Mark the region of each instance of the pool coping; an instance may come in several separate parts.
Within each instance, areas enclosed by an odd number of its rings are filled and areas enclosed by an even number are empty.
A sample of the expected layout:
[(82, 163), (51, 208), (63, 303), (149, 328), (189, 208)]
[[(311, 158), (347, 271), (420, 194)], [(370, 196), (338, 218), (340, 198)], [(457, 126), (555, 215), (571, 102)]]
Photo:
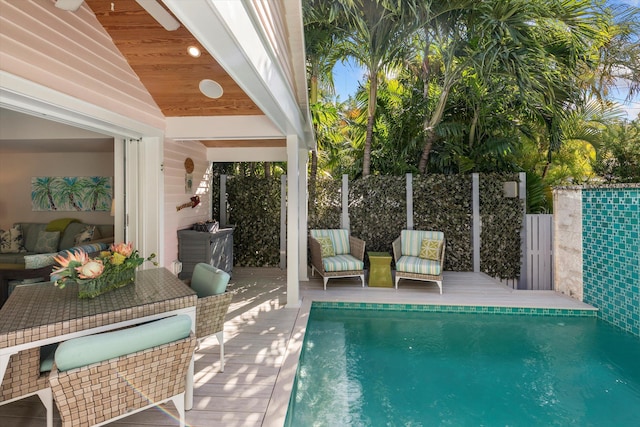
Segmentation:
[(588, 317), (597, 317), (598, 309), (594, 307), (576, 308), (571, 309), (566, 308), (517, 307), (497, 305), (445, 304), (413, 304), (370, 302), (328, 301), (324, 299), (316, 299), (312, 297), (305, 297), (302, 301), (286, 348), (283, 360), (263, 421), (262, 426), (284, 426), (303, 344), (311, 308), (315, 305), (320, 308), (335, 308), (355, 310), (412, 311), (429, 312), (483, 314), (546, 316)]

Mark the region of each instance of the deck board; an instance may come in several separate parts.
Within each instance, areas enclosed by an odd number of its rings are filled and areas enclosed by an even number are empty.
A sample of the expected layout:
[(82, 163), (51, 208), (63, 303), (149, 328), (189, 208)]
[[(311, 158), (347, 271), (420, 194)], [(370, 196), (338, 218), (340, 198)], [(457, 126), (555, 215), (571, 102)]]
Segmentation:
[[(194, 408), (187, 412), (187, 424), (193, 426), (255, 427), (277, 425), (285, 411), (290, 387), (287, 380), (295, 369), (296, 358), (295, 345), (299, 348), (303, 335), (304, 320), (300, 309), (286, 308), (286, 272), (279, 269), (235, 268), (229, 289), (236, 292), (226, 317), (225, 328), (225, 372), (219, 372), (219, 347), (215, 336), (205, 340), (196, 354), (195, 369)], [(591, 307), (567, 296), (551, 291), (519, 291), (499, 283), (482, 273), (445, 272), (442, 296), (434, 283), (401, 280), (398, 288), (362, 288), (359, 279), (331, 279), (325, 292), (321, 280), (317, 277), (301, 283), (300, 294), (307, 306), (309, 300), (328, 301), (461, 305), (479, 305), (579, 309), (587, 309)], [(0, 406), (0, 425), (7, 427), (39, 427), (45, 425), (45, 410), (36, 396)], [(178, 426), (173, 405), (167, 404), (161, 409), (153, 408), (110, 424), (110, 426)], [(54, 417), (54, 426), (61, 426), (57, 410)]]

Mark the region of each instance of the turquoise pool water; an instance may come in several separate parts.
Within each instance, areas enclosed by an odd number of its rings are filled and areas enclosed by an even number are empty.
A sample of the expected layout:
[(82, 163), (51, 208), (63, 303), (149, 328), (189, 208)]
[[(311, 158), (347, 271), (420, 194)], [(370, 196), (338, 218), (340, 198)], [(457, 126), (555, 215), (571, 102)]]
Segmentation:
[(312, 307), (286, 423), (295, 427), (320, 426), (640, 426), (640, 342), (637, 338), (594, 317), (536, 316), (326, 309)]

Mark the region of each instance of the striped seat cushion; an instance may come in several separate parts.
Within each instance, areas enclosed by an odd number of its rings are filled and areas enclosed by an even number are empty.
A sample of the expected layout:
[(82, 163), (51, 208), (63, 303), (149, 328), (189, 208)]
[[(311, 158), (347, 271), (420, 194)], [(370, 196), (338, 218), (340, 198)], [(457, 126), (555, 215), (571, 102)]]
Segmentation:
[(314, 230), (310, 230), (310, 235), (315, 238), (322, 237), (330, 237), (332, 241), (335, 255), (342, 255), (351, 253), (350, 249), (349, 238), (349, 231), (345, 229), (318, 229)]
[(356, 258), (350, 255), (338, 255), (322, 259), (323, 267), (326, 272), (334, 272), (360, 270), (364, 270), (364, 263)]
[(439, 261), (428, 260), (414, 256), (402, 256), (396, 263), (396, 271), (419, 274), (426, 274), (435, 276), (439, 276), (441, 273), (441, 266)]
[(401, 255), (406, 255), (415, 257), (419, 256), (423, 239), (427, 238), (434, 240), (444, 240), (444, 233), (437, 231), (407, 230), (401, 230)]

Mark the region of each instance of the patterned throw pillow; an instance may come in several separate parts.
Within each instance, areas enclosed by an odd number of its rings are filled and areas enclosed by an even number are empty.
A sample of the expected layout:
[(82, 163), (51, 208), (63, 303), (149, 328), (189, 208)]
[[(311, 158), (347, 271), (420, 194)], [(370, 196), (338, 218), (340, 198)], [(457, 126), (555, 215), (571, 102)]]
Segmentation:
[(80, 233), (76, 234), (75, 238), (74, 239), (74, 246), (78, 246), (88, 242), (92, 240), (94, 235), (95, 230), (95, 226), (86, 226)]
[(14, 253), (25, 252), (23, 245), (23, 240), (22, 227), (19, 225), (15, 225), (7, 231), (0, 230), (0, 253)]
[(422, 242), (419, 257), (424, 259), (438, 261), (440, 258), (441, 245), (442, 241), (438, 240), (427, 239), (423, 239)]
[(329, 237), (317, 237), (316, 240), (320, 243), (321, 249), (321, 254), (322, 258), (335, 256), (335, 251), (333, 245), (332, 239)]
[(40, 231), (34, 248), (35, 252), (44, 254), (49, 253), (55, 252), (57, 251), (60, 235), (60, 231)]

